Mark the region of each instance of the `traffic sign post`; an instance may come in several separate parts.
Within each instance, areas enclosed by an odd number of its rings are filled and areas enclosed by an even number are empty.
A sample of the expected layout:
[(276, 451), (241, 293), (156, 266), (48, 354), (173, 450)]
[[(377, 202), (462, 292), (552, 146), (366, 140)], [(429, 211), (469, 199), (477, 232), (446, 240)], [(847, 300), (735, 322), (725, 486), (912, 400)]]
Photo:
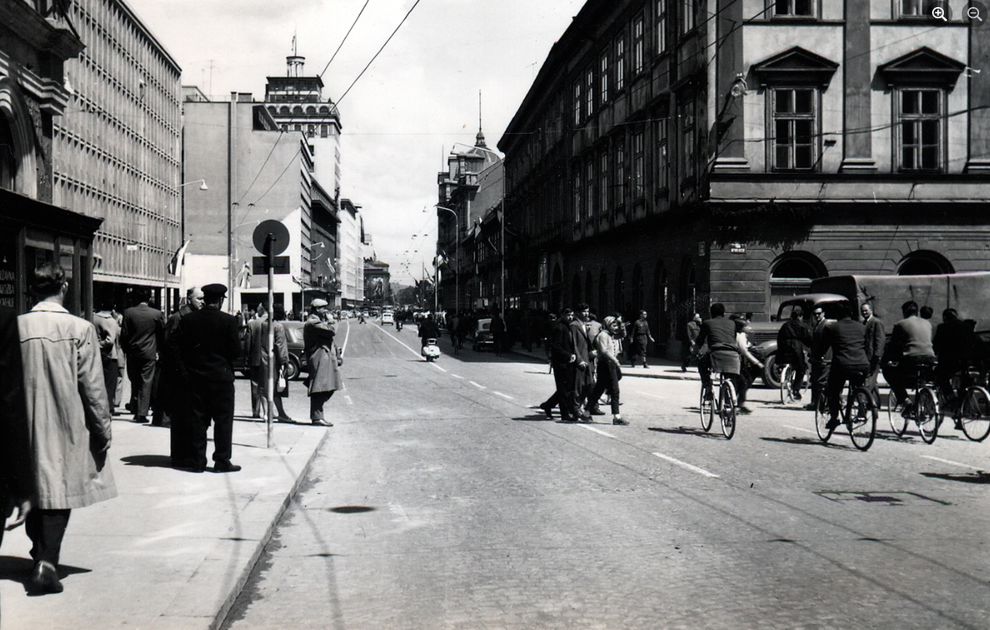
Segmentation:
[[(268, 280), (268, 294), (267, 307), (268, 327), (267, 352), (268, 364), (266, 390), (267, 411), (266, 416), (267, 440), (267, 447), (271, 449), (272, 443), (274, 401), (275, 368), (274, 353), (274, 318), (273, 313), (274, 305), (273, 286), (276, 256), (284, 252), (288, 246), (289, 240), (288, 229), (280, 221), (268, 220), (259, 224), (253, 233), (253, 243), (258, 251), (263, 254), (264, 266), (267, 272)], [(288, 257), (278, 257), (285, 259), (285, 273), (288, 273)]]

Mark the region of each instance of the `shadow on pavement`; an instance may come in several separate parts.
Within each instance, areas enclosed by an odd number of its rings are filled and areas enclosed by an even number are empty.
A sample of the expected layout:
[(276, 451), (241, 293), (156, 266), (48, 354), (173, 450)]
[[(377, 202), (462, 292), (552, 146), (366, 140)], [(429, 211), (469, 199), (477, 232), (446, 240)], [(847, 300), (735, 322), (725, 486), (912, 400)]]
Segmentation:
[(517, 421), (543, 421), (550, 422), (554, 420), (547, 416), (541, 411), (539, 411), (523, 417), (512, 418), (512, 420)]
[(990, 484), (990, 473), (983, 471), (979, 471), (972, 473), (961, 473), (957, 474), (949, 473), (935, 473), (925, 472), (919, 473), (925, 477), (973, 484)]
[(790, 438), (760, 437), (761, 440), (784, 444), (805, 445), (822, 445), (825, 444), (816, 438), (788, 437)]
[[(34, 563), (32, 559), (7, 556), (0, 556), (0, 580), (6, 580), (22, 584), (27, 589), (31, 573)], [(58, 567), (58, 573), (60, 580), (71, 575), (91, 572), (90, 569), (76, 567), (69, 565), (60, 564)]]
[(666, 428), (660, 427), (648, 427), (648, 430), (656, 432), (683, 435), (691, 435), (710, 439), (717, 438), (721, 439), (723, 437), (721, 433), (717, 431), (714, 426), (712, 432), (706, 432), (699, 428), (691, 427)]
[(120, 459), (126, 466), (138, 466), (156, 468), (171, 468), (171, 457), (167, 455), (153, 454), (137, 455), (126, 456)]
[(368, 506), (337, 506), (339, 507), (327, 508), (331, 512), (342, 514), (364, 513), (374, 511), (378, 508)]

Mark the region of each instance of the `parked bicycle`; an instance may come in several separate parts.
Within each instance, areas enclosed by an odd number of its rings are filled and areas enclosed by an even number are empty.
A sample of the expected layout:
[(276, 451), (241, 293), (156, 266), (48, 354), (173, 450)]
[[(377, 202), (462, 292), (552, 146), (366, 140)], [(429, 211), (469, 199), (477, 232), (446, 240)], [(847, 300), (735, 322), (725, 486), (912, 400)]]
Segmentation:
[[(868, 450), (874, 441), (876, 422), (874, 414), (875, 402), (869, 391), (860, 383), (854, 384), (851, 379), (845, 384), (845, 395), (840, 398), (840, 411), (842, 422), (846, 427), (854, 447), (862, 451)], [(823, 443), (827, 443), (834, 431), (834, 427), (829, 427), (830, 415), (828, 409), (825, 390), (820, 393), (815, 406), (815, 422), (817, 434)]]

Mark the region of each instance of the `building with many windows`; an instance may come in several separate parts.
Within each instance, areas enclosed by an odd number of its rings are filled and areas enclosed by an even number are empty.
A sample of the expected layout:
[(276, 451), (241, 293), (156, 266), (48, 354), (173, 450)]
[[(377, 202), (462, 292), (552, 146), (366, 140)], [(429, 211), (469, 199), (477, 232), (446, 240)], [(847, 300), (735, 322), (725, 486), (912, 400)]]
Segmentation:
[(178, 279), (167, 271), (174, 252), (181, 246), (180, 225), (181, 165), (180, 161), (181, 99), (180, 68), (168, 52), (126, 3), (120, 0), (72, 0), (67, 14), (86, 49), (65, 64), (65, 80), (72, 93), (63, 116), (54, 119), (53, 141), (54, 203), (104, 220), (94, 242), (94, 289), (98, 300), (110, 299), (119, 309), (130, 305), (130, 292), (139, 287), (150, 288), (163, 304), (177, 293)]
[(918, 274), (986, 269), (990, 259), (990, 227), (983, 211), (990, 160), (990, 85), (979, 73), (990, 50), (990, 30), (965, 12), (934, 19), (917, 0), (589, 0), (554, 47), (498, 145), (506, 155), (506, 214), (521, 238), (506, 238), (509, 295), (525, 298), (523, 306), (554, 308), (585, 301), (599, 312), (648, 310), (661, 352), (672, 352), (689, 314), (719, 300), (732, 311), (767, 320), (783, 297), (804, 291), (816, 277), (844, 274)]

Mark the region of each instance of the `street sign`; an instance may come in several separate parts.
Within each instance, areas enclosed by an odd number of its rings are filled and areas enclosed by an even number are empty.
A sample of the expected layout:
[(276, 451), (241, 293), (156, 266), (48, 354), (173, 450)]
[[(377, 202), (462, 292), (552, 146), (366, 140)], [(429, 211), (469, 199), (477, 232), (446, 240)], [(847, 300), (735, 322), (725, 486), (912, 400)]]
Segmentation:
[[(273, 273), (284, 275), (290, 274), (290, 265), (288, 256), (275, 256), (273, 264)], [(266, 257), (262, 256), (256, 256), (252, 258), (252, 275), (265, 275), (268, 271), (266, 264)]]
[(287, 248), (289, 244), (289, 232), (285, 225), (279, 221), (275, 220), (267, 220), (260, 223), (255, 229), (252, 237), (254, 246), (259, 253), (264, 254), (268, 254), (265, 250), (265, 243), (270, 234), (273, 238), (271, 255), (277, 256), (283, 253)]

